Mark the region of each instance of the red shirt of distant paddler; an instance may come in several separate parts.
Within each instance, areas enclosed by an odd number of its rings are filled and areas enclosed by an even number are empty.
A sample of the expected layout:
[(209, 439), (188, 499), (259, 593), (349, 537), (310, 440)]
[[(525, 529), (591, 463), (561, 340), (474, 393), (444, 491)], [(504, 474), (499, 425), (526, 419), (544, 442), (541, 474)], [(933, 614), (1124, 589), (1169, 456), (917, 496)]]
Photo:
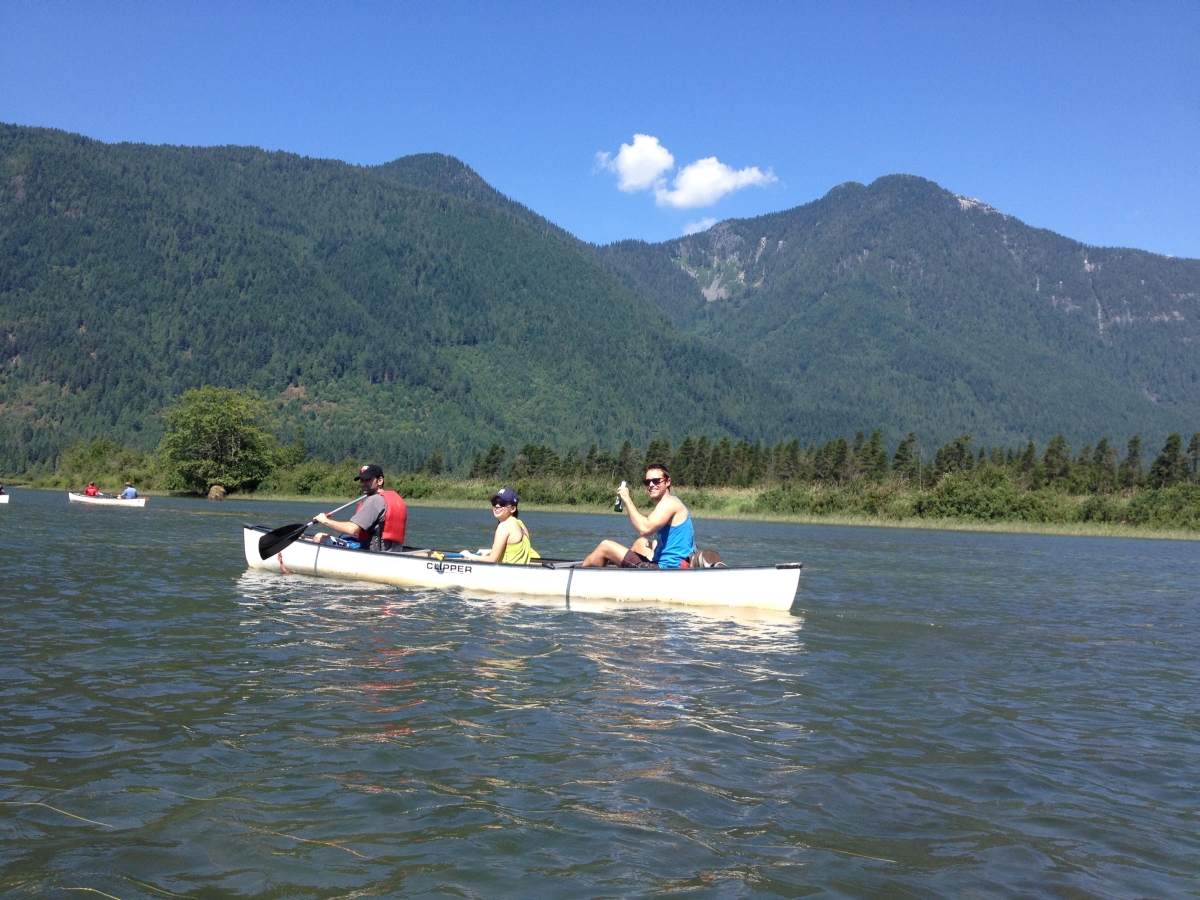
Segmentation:
[(92, 497), (99, 496), (100, 492), (94, 482), (90, 482), (85, 489), (85, 496)]

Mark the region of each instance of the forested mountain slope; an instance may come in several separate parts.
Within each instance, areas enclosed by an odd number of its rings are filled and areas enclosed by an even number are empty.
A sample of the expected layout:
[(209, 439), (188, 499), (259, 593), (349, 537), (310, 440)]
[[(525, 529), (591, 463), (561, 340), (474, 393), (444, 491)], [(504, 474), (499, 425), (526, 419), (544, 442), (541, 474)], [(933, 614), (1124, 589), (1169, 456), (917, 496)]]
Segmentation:
[(109, 145), (57, 131), (0, 125), (0, 472), (47, 464), (71, 440), (101, 436), (150, 447), (157, 443), (162, 404), (200, 383), (255, 388), (277, 401), (286, 439), (302, 425), (311, 449), (331, 459), (351, 454), (409, 467), (439, 447), (457, 467), (494, 441), (572, 446), (699, 434), (818, 440), (883, 427), (890, 442), (914, 429), (929, 447), (968, 431), (985, 443), (1015, 444), (1064, 432), (1072, 442), (1200, 428), (1200, 262), (1080, 245), (908, 175), (840, 186), (815, 203), (756, 219), (725, 221), (703, 234), (655, 245), (633, 242), (593, 248), (495, 190), (461, 161), (426, 153), (367, 168), (247, 148), (191, 148)]
[[(790, 396), (701, 339), (679, 335), (655, 306), (595, 263), (574, 239), (493, 191), (457, 161), (430, 155), (371, 169), (242, 147), (192, 148), (110, 145), (52, 130), (0, 125), (0, 472), (46, 463), (71, 440), (101, 436), (151, 447), (157, 442), (162, 405), (172, 396), (199, 384), (254, 388), (279, 400), (286, 432), (303, 424), (310, 449), (332, 458), (352, 454), (408, 467), (440, 447), (453, 465), (494, 441), (546, 443), (561, 447), (700, 432), (769, 439), (798, 431)], [(447, 176), (459, 177), (459, 197), (442, 190)]]
[(1072, 441), (1178, 431), (1190, 433), (1200, 427), (1200, 260), (1169, 258), (1134, 250), (1091, 247), (1037, 228), (913, 176), (888, 176), (868, 185), (844, 184), (812, 204), (752, 219), (723, 221), (705, 233), (659, 244), (625, 241), (599, 250), (607, 266), (627, 284), (648, 294), (682, 327), (714, 339), (759, 370), (791, 384), (807, 418), (831, 435), (876, 423), (893, 436), (912, 430), (940, 442), (966, 430), (987, 443), (1012, 443), (1064, 431)]
[(525, 206), (507, 197), (495, 189), (473, 170), (456, 158), (439, 153), (422, 153), (399, 158), (375, 168), (377, 172), (409, 186), (438, 191), (455, 197), (500, 209), (539, 231), (553, 234), (580, 247), (588, 247), (567, 232)]

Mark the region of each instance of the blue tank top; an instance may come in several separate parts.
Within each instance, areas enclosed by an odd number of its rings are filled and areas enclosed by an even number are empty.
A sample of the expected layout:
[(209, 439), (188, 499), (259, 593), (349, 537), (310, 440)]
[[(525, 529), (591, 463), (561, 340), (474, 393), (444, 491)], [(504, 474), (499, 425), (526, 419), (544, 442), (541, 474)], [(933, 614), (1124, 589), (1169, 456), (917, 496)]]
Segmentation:
[(677, 526), (673, 526), (669, 523), (659, 530), (653, 560), (662, 569), (679, 568), (682, 562), (695, 552), (694, 529), (689, 509), (683, 506), (688, 515), (684, 522)]

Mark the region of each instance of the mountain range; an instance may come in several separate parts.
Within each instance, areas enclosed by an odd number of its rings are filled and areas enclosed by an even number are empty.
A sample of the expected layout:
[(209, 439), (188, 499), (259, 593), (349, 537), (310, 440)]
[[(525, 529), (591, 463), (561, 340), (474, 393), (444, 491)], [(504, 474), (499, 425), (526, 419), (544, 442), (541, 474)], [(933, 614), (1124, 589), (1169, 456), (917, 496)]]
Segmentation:
[(410, 468), (438, 448), (456, 469), (492, 442), (573, 447), (705, 434), (768, 441), (794, 436), (808, 442), (881, 427), (892, 442), (913, 430), (931, 447), (967, 431), (986, 443), (1015, 444), (1064, 432), (1072, 442), (1197, 430), (1200, 412), (1196, 342), (1200, 337), (1200, 261), (1081, 245), (909, 175), (838, 186), (818, 201), (770, 216), (721, 222), (705, 233), (657, 244), (588, 245), (495, 190), (460, 160), (426, 153), (371, 168), (240, 147), (192, 148), (103, 143), (55, 130), (0, 126), (0, 472), (44, 468), (74, 440), (102, 436), (152, 448), (158, 441), (163, 405), (186, 388), (206, 383), (255, 389), (275, 399), (284, 440), (302, 426), (311, 451), (331, 459), (352, 455)]
[(875, 421), (890, 434), (912, 430), (928, 435), (970, 432), (989, 443), (1011, 443), (1063, 432), (1074, 441), (1200, 428), (1200, 260), (1167, 258), (1142, 251), (1091, 247), (1019, 221), (973, 199), (957, 196), (920, 177), (895, 175), (871, 183), (841, 185), (814, 203), (759, 218), (721, 222), (702, 234), (654, 245), (623, 241), (600, 251), (628, 285), (640, 285), (684, 331), (706, 337), (792, 389), (805, 417), (823, 422), (824, 432), (849, 431)]

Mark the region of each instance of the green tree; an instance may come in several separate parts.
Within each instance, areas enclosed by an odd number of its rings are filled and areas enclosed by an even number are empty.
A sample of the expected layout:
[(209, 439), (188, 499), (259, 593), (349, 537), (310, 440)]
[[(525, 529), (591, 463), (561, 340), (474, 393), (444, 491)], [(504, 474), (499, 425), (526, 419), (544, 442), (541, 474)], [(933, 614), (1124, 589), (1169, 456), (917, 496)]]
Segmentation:
[(637, 480), (640, 480), (646, 468), (655, 463), (670, 467), (672, 459), (670, 443), (667, 439), (655, 439), (650, 442), (643, 458), (642, 471), (638, 473)]
[(728, 436), (724, 436), (716, 444), (712, 450), (705, 480), (708, 485), (721, 486), (727, 484), (730, 476), (730, 459), (732, 451), (731, 441)]
[(863, 468), (862, 463), (863, 461), (862, 456), (866, 442), (865, 433), (860, 429), (856, 434), (852, 445), (850, 451), (852, 459), (852, 464), (856, 473), (861, 472)]
[(777, 478), (785, 483), (797, 477), (801, 464), (800, 460), (801, 452), (799, 439), (793, 439), (785, 445), (782, 440), (777, 450), (778, 460), (775, 466), (775, 473)]
[(278, 463), (280, 451), (277, 441), (267, 428), (268, 414), (266, 400), (255, 392), (206, 386), (184, 392), (166, 409), (164, 435), (158, 450), (168, 471), (168, 485), (204, 494), (215, 484), (233, 491), (255, 488)]
[(154, 479), (155, 459), (140, 448), (131, 448), (109, 440), (97, 438), (86, 444), (78, 441), (57, 457), (55, 471), (66, 478), (67, 486), (77, 486), (93, 480), (102, 486), (107, 482), (115, 488), (123, 481), (129, 479), (142, 484)]
[(833, 446), (833, 451), (829, 459), (829, 468), (830, 476), (839, 484), (849, 479), (852, 473), (852, 461), (850, 445), (842, 434)]
[(645, 470), (640, 468), (640, 461), (631, 441), (626, 440), (618, 452), (615, 462), (615, 474), (630, 485), (640, 484)]
[(488, 479), (495, 479), (501, 477), (506, 451), (504, 447), (497, 443), (493, 443), (484, 457), (477, 458), (479, 463), (478, 470), (473, 473), (473, 477)]
[(1070, 473), (1070, 451), (1064, 435), (1060, 433), (1050, 440), (1043, 457), (1043, 463), (1047, 484), (1051, 484), (1067, 477)]
[(1092, 457), (1092, 467), (1094, 475), (1094, 490), (1106, 493), (1113, 491), (1118, 483), (1117, 450), (1111, 446), (1107, 436), (1098, 443)]
[(694, 466), (696, 453), (696, 444), (689, 434), (680, 445), (675, 454), (671, 464), (672, 479), (674, 484), (682, 486), (692, 486), (695, 482)]
[(974, 466), (974, 453), (968, 448), (973, 439), (971, 434), (964, 434), (938, 449), (934, 462), (934, 468), (935, 478), (939, 478), (943, 475), (952, 472), (971, 470)]
[(308, 458), (307, 444), (305, 439), (303, 427), (298, 427), (292, 445), (281, 449), (278, 460), (280, 466), (288, 468), (299, 466), (306, 462)]
[(426, 472), (430, 475), (434, 477), (440, 476), (445, 468), (444, 458), (441, 449), (435, 449), (427, 459), (424, 467)]
[(1017, 468), (1018, 472), (1025, 475), (1029, 475), (1032, 471), (1036, 463), (1036, 445), (1031, 439), (1024, 450), (1017, 459)]
[(711, 452), (710, 442), (708, 436), (702, 436), (697, 442), (692, 464), (693, 482), (694, 486), (701, 487), (707, 484), (707, 473)]
[(918, 474), (917, 468), (918, 458), (915, 451), (917, 444), (917, 438), (915, 432), (910, 432), (907, 437), (901, 440), (893, 456), (893, 470), (905, 479), (915, 479)]
[(1200, 475), (1200, 432), (1196, 432), (1191, 438), (1187, 451), (1190, 462), (1191, 474), (1192, 480), (1195, 481)]
[(738, 487), (744, 487), (748, 485), (751, 462), (752, 447), (744, 438), (735, 445), (730, 456), (730, 469), (729, 484)]
[(749, 466), (747, 476), (749, 485), (761, 484), (765, 480), (769, 466), (771, 454), (769, 448), (764, 448), (760, 438), (750, 447)]
[(1128, 441), (1126, 457), (1122, 462), (1118, 472), (1119, 481), (1122, 487), (1134, 487), (1140, 485), (1143, 480), (1143, 463), (1141, 455), (1141, 436), (1136, 434)]
[(1165, 488), (1186, 480), (1188, 467), (1187, 460), (1183, 452), (1181, 434), (1172, 432), (1168, 437), (1163, 449), (1152, 465), (1147, 480), (1148, 485), (1153, 488)]
[(553, 477), (561, 471), (561, 462), (553, 448), (543, 445), (525, 444), (514, 459), (509, 468), (509, 478), (515, 480), (530, 477)]
[(859, 470), (874, 480), (882, 480), (887, 471), (887, 456), (883, 444), (883, 430), (877, 429), (872, 432), (869, 440), (861, 452)]

